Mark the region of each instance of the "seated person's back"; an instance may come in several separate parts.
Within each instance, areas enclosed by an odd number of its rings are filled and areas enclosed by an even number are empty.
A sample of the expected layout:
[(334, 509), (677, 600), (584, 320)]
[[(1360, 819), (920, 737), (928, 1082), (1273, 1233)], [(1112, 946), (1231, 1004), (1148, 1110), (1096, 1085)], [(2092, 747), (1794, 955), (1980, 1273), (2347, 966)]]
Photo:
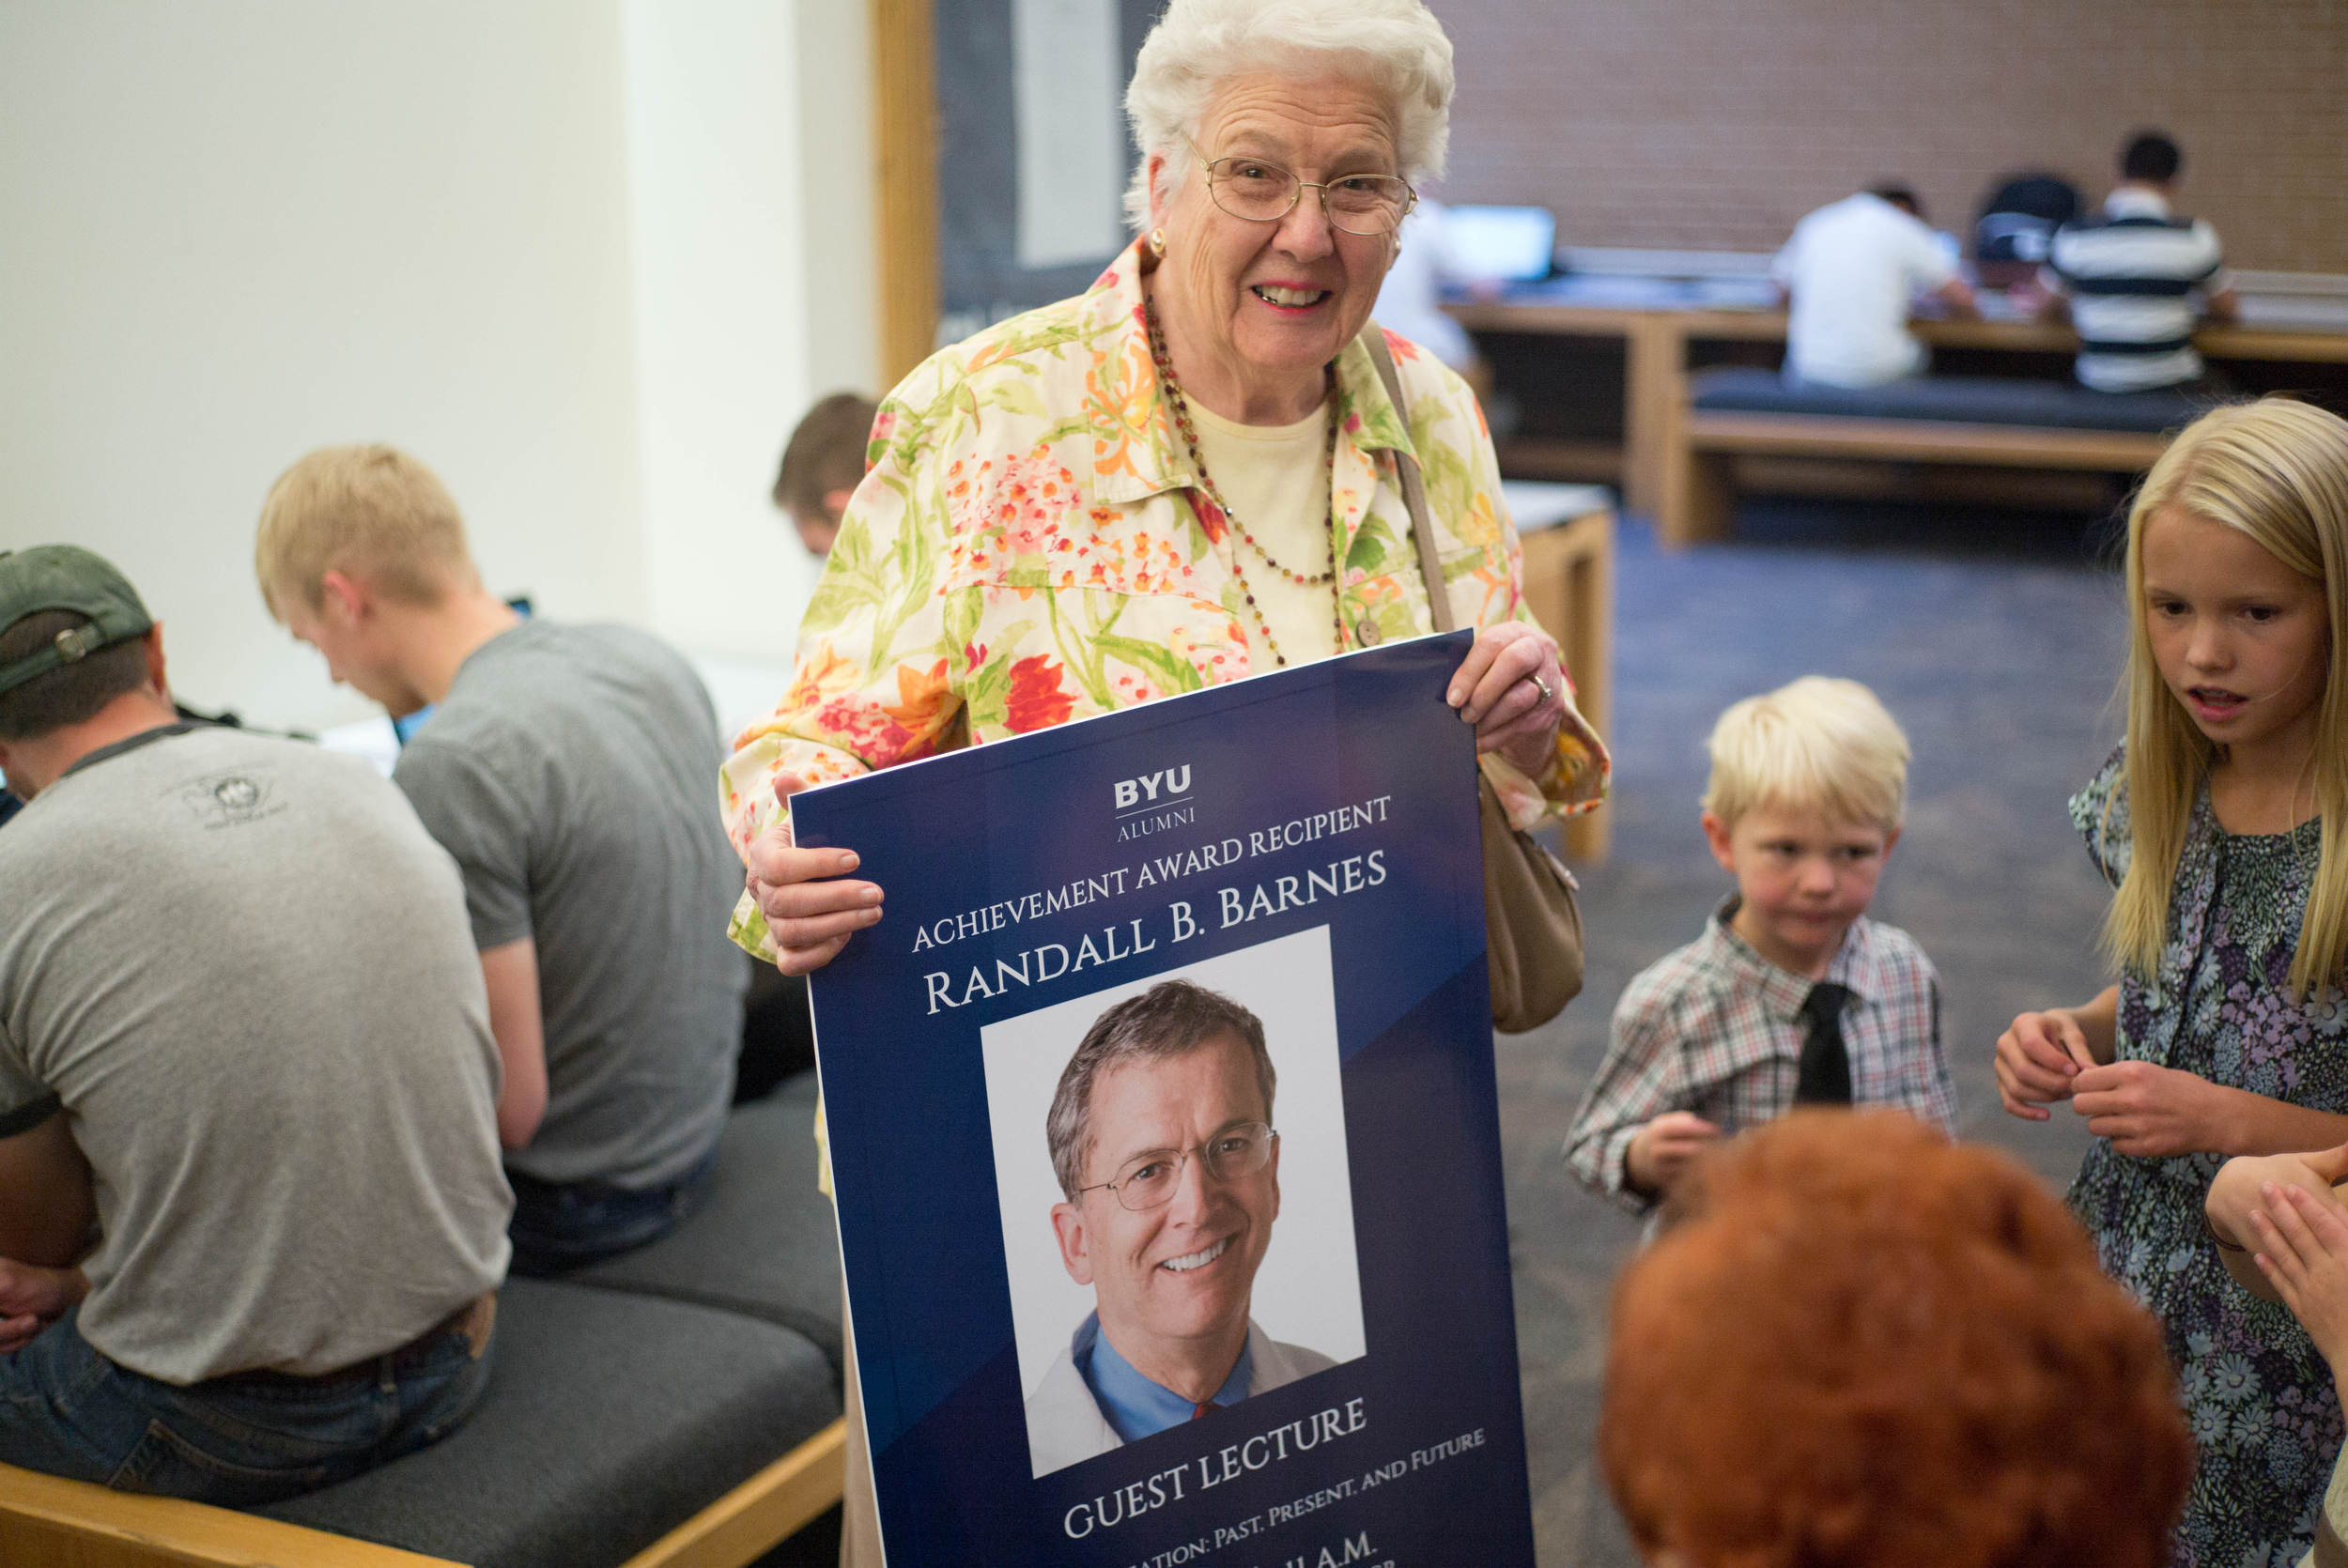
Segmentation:
[(2206, 222), (2175, 216), (2171, 207), (2182, 186), (2182, 155), (2173, 141), (2155, 131), (2135, 136), (2122, 150), (2119, 178), (2099, 213), (2062, 225), (2053, 236), (2043, 278), (2049, 292), (2065, 300), (2082, 345), (2074, 368), (2080, 384), (2102, 392), (2127, 392), (2186, 386), (2204, 377), (2204, 366), (2191, 340), (2201, 315), (2222, 321), (2235, 316), (2237, 305), (2216, 232)]
[(1870, 387), (1917, 374), (1927, 364), (1926, 350), (1907, 329), (1911, 303), (1919, 294), (1938, 296), (1956, 310), (1970, 310), (1972, 297), (1939, 239), (1919, 217), (1915, 195), (1902, 187), (1887, 186), (1837, 201), (1804, 217), (1772, 264), (1771, 277), (1790, 299), (1786, 372), (1791, 378), (1848, 387)]
[[(723, 932), (742, 873), (706, 793), (722, 758), (709, 699), (687, 663), (654, 638), (628, 628), (526, 622), (481, 589), (453, 501), (423, 465), (387, 448), (349, 448), (312, 453), (277, 483), (263, 516), (264, 592), (298, 636), (325, 651), (334, 670), (397, 713), (436, 705), (398, 759), (393, 777), (460, 867), (507, 1079), (499, 1115), (516, 1193), (516, 1272), (548, 1273), (641, 1244), (666, 1231), (701, 1191), (731, 1100), (748, 969)], [(409, 519), (406, 529), (380, 526), (385, 513)]]
[[(79, 1478), (236, 1502), (302, 1489), (426, 1442), (454, 1424), (480, 1391), (489, 1292), (504, 1273), (509, 1195), (499, 1167), (494, 1121), (496, 1058), (455, 869), (394, 789), (359, 761), (239, 730), (176, 723), (162, 686), (161, 642), (126, 582), (87, 552), (47, 546), (0, 562), (0, 681), (45, 657), (58, 629), (98, 644), (0, 693), (0, 764), (30, 803), (0, 839), (0, 1252), (8, 1257), (9, 1309), (50, 1320), (21, 1352), (0, 1360), (0, 1391), (15, 1397), (104, 1373), (98, 1393), (28, 1405), (12, 1396), (0, 1427), (0, 1458)], [(337, 1403), (374, 1392), (389, 1354), (420, 1381), (395, 1431), (324, 1438), (300, 1422), (334, 1423)], [(115, 607), (100, 618), (54, 604), (12, 616), (36, 572), (101, 593)], [(92, 716), (50, 723), (74, 682), (107, 698)], [(151, 657), (134, 691), (92, 687), (128, 657)], [(41, 1230), (95, 1216), (95, 1245)], [(38, 1222), (9, 1211), (28, 1201), (48, 1210)]]
[(706, 795), (719, 755), (710, 701), (688, 664), (652, 636), (618, 625), (568, 626), (532, 621), (504, 632), (469, 656), (440, 708), (402, 751), (393, 777), (464, 869), (478, 947), (530, 937), (535, 944), (548, 1084), (547, 1113), (531, 1142), (508, 1155), (508, 1167), (556, 1184), (595, 1179), (636, 1190), (678, 1180), (710, 1154), (728, 1108), (747, 972), (718, 917), (736, 895), (741, 873)]

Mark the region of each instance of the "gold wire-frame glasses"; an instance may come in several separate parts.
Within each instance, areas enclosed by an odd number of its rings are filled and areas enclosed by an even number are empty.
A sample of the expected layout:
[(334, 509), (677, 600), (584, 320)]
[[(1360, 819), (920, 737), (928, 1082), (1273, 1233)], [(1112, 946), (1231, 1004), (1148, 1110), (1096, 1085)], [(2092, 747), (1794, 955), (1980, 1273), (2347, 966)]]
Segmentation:
[(1178, 1190), (1182, 1170), (1195, 1154), (1201, 1160), (1204, 1172), (1214, 1181), (1227, 1185), (1255, 1174), (1267, 1164), (1279, 1134), (1264, 1123), (1250, 1121), (1228, 1126), (1200, 1145), (1188, 1148), (1148, 1151), (1125, 1161), (1116, 1179), (1077, 1190), (1076, 1198), (1093, 1190), (1109, 1190), (1122, 1207), (1140, 1213), (1169, 1203)]
[(1241, 155), (1207, 160), (1193, 146), (1191, 153), (1206, 172), (1211, 198), (1221, 210), (1249, 222), (1279, 222), (1294, 209), (1306, 188), (1319, 192), (1324, 215), (1333, 227), (1352, 234), (1373, 235), (1393, 232), (1415, 207), (1417, 193), (1408, 181), (1396, 176), (1352, 175), (1323, 182), (1302, 181), (1294, 173), (1266, 160)]

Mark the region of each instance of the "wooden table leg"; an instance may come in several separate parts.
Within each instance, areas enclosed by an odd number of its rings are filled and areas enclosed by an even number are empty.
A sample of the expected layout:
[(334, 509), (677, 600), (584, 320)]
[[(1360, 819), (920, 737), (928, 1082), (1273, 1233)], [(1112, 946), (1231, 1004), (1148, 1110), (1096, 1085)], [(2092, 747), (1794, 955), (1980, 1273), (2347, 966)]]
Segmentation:
[(1663, 503), (1663, 474), (1672, 412), (1684, 396), (1686, 338), (1681, 325), (1671, 312), (1647, 312), (1636, 316), (1626, 333), (1626, 383), (1623, 490), (1626, 508), (1652, 516)]

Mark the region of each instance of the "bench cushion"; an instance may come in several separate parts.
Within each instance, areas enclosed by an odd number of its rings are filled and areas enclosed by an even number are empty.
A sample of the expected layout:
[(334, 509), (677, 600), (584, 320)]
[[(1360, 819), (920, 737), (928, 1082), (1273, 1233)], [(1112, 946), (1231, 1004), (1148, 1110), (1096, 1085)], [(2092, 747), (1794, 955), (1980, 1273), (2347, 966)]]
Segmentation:
[(612, 1568), (822, 1429), (841, 1413), (833, 1371), (818, 1348), (782, 1327), (688, 1304), (552, 1282), (514, 1279), (502, 1289), (490, 1386), (471, 1419), (442, 1442), (354, 1480), (257, 1511), (281, 1520), (488, 1568)]
[(2174, 391), (2126, 393), (2101, 393), (2074, 384), (1989, 377), (1925, 377), (1859, 390), (1787, 381), (1778, 372), (1749, 368), (1726, 368), (1701, 373), (1691, 379), (1691, 404), (1697, 409), (1947, 422), (2158, 434), (2183, 426), (2219, 400)]
[(841, 1363), (842, 1275), (833, 1209), (817, 1187), (817, 1152), (812, 1128), (817, 1091), (815, 1074), (807, 1072), (788, 1081), (766, 1099), (737, 1108), (729, 1115), (708, 1196), (700, 1209), (667, 1236), (646, 1246), (564, 1276), (567, 1282), (690, 1301), (755, 1316), (792, 1330), (814, 1343), (837, 1368)]

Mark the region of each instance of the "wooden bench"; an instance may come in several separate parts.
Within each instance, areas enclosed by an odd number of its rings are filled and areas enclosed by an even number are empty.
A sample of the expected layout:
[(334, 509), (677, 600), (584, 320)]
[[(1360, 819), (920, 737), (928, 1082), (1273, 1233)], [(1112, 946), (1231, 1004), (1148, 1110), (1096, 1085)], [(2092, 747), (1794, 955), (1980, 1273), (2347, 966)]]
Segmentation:
[(1923, 465), (1973, 466), (2131, 473), (2150, 468), (2175, 431), (2201, 410), (2179, 394), (2103, 394), (2050, 384), (1933, 377), (1861, 393), (1813, 388), (1789, 389), (1774, 372), (1735, 369), (1698, 376), (1668, 423), (1658, 516), (1659, 536), (1666, 549), (1729, 536), (1736, 498), (1736, 460), (1741, 456), (1852, 459)]
[[(1522, 540), (1523, 592), (1535, 618), (1557, 641), (1575, 687), (1578, 709), (1601, 739), (1610, 734), (1612, 682), (1612, 626), (1616, 523), (1613, 494), (1602, 486), (1510, 481), (1503, 484), (1504, 499)], [(1563, 840), (1568, 857), (1594, 862), (1605, 860), (1610, 847), (1611, 815), (1604, 807), (1567, 821)]]
[(845, 1444), (840, 1387), (839, 1260), (828, 1202), (814, 1189), (813, 1073), (730, 1115), (708, 1200), (669, 1237), (560, 1281), (512, 1279), (502, 1289), (488, 1387), (472, 1415), (442, 1441), (342, 1483), (246, 1512), (135, 1495), (0, 1466), (0, 1565), (58, 1564), (63, 1568), (742, 1568), (842, 1499)]
[[(471, 1568), (444, 1560), (240, 1512), (175, 1499), (133, 1495), (0, 1465), (0, 1563), (82, 1568)], [(830, 1507), (841, 1498), (845, 1425), (838, 1421), (625, 1561), (623, 1568), (743, 1568)]]

